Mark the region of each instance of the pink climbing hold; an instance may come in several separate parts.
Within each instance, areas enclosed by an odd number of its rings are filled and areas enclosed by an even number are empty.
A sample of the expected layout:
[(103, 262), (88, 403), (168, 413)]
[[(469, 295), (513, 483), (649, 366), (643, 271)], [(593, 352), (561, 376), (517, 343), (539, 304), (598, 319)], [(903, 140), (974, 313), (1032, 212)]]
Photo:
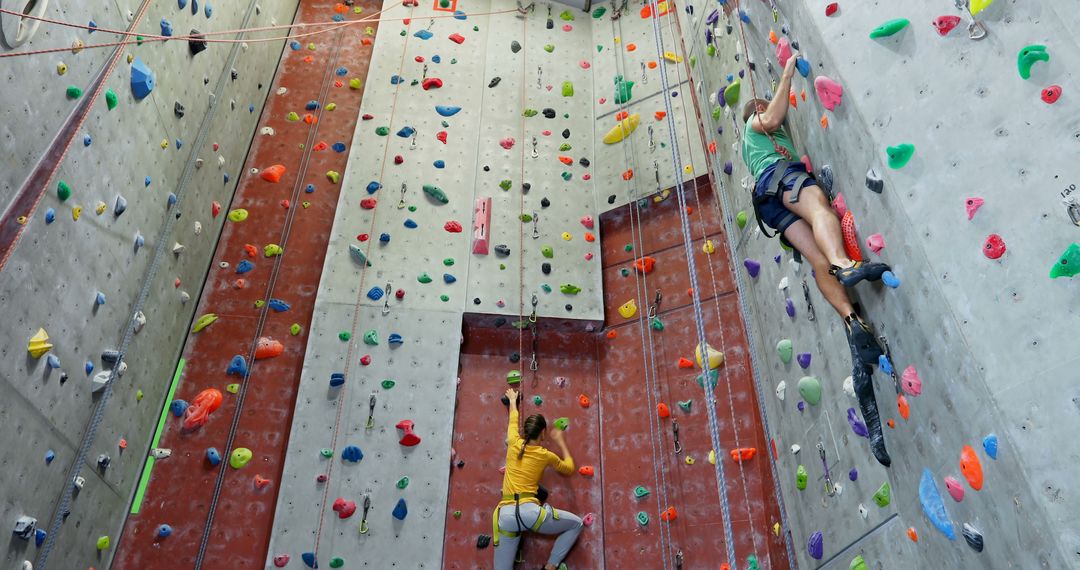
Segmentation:
[(511, 137), (508, 137), (501, 140), (499, 144), (503, 149), (509, 150), (513, 147), (515, 143), (515, 139)]
[(961, 502), (964, 497), (965, 491), (963, 487), (957, 479), (951, 476), (944, 477), (944, 481), (948, 494), (957, 502)]
[(276, 568), (284, 568), (289, 562), (291, 558), (288, 554), (278, 554), (273, 557), (273, 562)]
[(587, 181), (591, 180), (591, 174), (585, 173), (587, 174), (582, 175), (582, 180)]
[(909, 365), (903, 372), (901, 380), (901, 386), (906, 393), (913, 396), (918, 396), (921, 394), (922, 386), (922, 382), (915, 368)]
[(776, 50), (776, 54), (780, 67), (785, 67), (792, 54), (791, 44), (788, 38), (784, 37), (779, 40)]
[(807, 171), (809, 173), (813, 174), (814, 170), (813, 171), (813, 166), (811, 160), (808, 155), (804, 154), (800, 158), (801, 163), (803, 164)]
[(940, 16), (933, 21), (933, 25), (937, 31), (939, 35), (944, 37), (957, 27), (961, 21), (960, 17), (953, 15), (947, 15), (945, 16)]
[(842, 193), (837, 193), (831, 204), (838, 217), (842, 218), (847, 213), (847, 209), (846, 202), (844, 198)]
[(594, 217), (587, 215), (581, 218), (581, 223), (585, 228), (590, 229), (594, 229)]
[(1041, 99), (1048, 104), (1053, 104), (1058, 101), (1062, 93), (1062, 87), (1058, 85), (1053, 85), (1041, 91)]
[(418, 445), (421, 441), (421, 438), (414, 433), (414, 421), (405, 419), (396, 424), (396, 428), (403, 431), (403, 435), (399, 443), (403, 446), (410, 447)]
[(983, 252), (986, 257), (990, 259), (999, 259), (1006, 251), (1006, 246), (1000, 235), (992, 234), (985, 239), (983, 246)]
[(337, 512), (340, 519), (344, 519), (348, 518), (354, 514), (357, 508), (355, 501), (348, 501), (341, 497), (339, 497), (333, 502), (332, 509), (333, 511)]
[(884, 237), (880, 234), (873, 234), (867, 238), (867, 244), (868, 248), (876, 254), (879, 254), (880, 252), (885, 246)]
[(458, 33), (454, 33), (449, 36), (450, 40), (457, 44), (462, 44), (465, 40), (464, 36)]
[(579, 64), (582, 69), (589, 69), (591, 66), (590, 62), (586, 60), (582, 60)]
[(422, 89), (427, 90), (440, 88), (443, 86), (443, 82), (441, 79), (432, 77), (424, 79), (422, 83)]
[(827, 110), (832, 111), (842, 102), (843, 88), (839, 83), (825, 76), (818, 76), (815, 80), (814, 84), (817, 95), (822, 104)]
[(590, 261), (593, 259), (593, 253), (589, 252), (584, 255), (585, 260)]
[(595, 521), (596, 517), (594, 513), (587, 513), (582, 519), (582, 524), (585, 526), (591, 526)]
[(984, 203), (984, 199), (977, 197), (970, 197), (965, 200), (965, 205), (969, 221), (972, 220), (975, 214), (978, 210)]
[(568, 24), (565, 24), (562, 28), (563, 31), (565, 32), (569, 32), (573, 30), (573, 29), (572, 25)]

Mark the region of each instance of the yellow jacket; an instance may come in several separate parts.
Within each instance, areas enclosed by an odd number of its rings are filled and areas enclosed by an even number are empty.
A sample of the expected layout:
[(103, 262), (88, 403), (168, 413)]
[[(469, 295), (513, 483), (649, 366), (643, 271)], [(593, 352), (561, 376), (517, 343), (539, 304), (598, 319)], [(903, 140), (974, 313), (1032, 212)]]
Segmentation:
[[(507, 432), (507, 449), (502, 493), (504, 498), (511, 497), (515, 494), (530, 493), (535, 494), (545, 468), (550, 466), (563, 475), (571, 475), (575, 466), (572, 458), (568, 455), (564, 461), (556, 454), (540, 445), (527, 445), (523, 456), (519, 460), (519, 454), (524, 441), (519, 432), (518, 424), (519, 412), (514, 409), (510, 411)], [(515, 504), (513, 498), (499, 502), (499, 506)], [(535, 498), (528, 498), (521, 501), (539, 503)]]

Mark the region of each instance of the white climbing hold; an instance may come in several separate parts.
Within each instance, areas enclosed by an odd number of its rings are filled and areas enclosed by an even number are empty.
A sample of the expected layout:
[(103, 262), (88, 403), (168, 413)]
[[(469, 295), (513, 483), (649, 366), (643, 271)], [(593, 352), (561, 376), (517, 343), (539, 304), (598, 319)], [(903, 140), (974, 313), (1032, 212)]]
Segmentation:
[(92, 392), (96, 393), (102, 391), (108, 384), (110, 377), (111, 371), (107, 370), (104, 370), (97, 373), (92, 380)]
[(789, 281), (787, 277), (783, 277), (785, 278), (782, 278), (779, 284), (779, 290), (784, 291), (782, 290), (787, 290), (789, 286)]
[(73, 478), (73, 484), (77, 489), (82, 490), (84, 487), (86, 482), (85, 477), (81, 476), (77, 476)]
[(180, 300), (182, 304), (185, 304), (190, 301), (190, 294), (185, 291), (181, 291), (180, 294)]
[(849, 376), (844, 379), (843, 384), (843, 391), (850, 397), (855, 398), (856, 395), (853, 383), (853, 376)]
[(226, 163), (226, 158), (222, 155), (218, 155), (217, 160), (219, 167), (224, 167)]
[(162, 459), (170, 457), (172, 452), (171, 449), (165, 448), (153, 448), (150, 453), (156, 459)]
[(173, 254), (178, 255), (184, 251), (186, 249), (184, 245), (183, 245), (178, 242), (174, 242), (174, 247), (173, 245), (172, 250)]
[(868, 516), (868, 509), (862, 504), (860, 504), (858, 508), (859, 509), (859, 513), (865, 520)]
[(784, 401), (785, 397), (786, 385), (786, 381), (780, 381), (776, 387), (775, 391), (776, 395), (779, 400)]
[(201, 223), (202, 222), (195, 221), (194, 224), (193, 230), (195, 235), (200, 235), (202, 231), (203, 227)]
[(272, 127), (262, 127), (260, 130), (261, 135), (266, 136), (274, 136), (276, 132)]
[(145, 326), (146, 322), (146, 316), (141, 310), (136, 312), (133, 318), (133, 324), (134, 332), (138, 333)]
[(276, 92), (276, 94), (280, 96), (285, 95), (288, 91), (289, 90), (285, 87), (279, 87)]
[(793, 455), (794, 455), (798, 454), (801, 450), (801, 446), (797, 444), (792, 444), (790, 450)]
[(118, 377), (123, 375), (126, 371), (128, 367), (127, 363), (124, 361), (122, 361), (114, 368)]
[(196, 169), (201, 169), (205, 161), (201, 158), (197, 158), (195, 162), (195, 165)]

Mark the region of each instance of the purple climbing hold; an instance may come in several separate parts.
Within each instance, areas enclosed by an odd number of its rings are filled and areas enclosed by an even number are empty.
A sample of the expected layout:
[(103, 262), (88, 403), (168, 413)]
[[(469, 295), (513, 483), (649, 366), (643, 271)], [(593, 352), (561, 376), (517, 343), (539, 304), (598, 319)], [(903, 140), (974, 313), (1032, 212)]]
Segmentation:
[(755, 260), (747, 258), (744, 262), (744, 264), (751, 278), (756, 278), (760, 271), (761, 266), (759, 262)]
[(854, 407), (847, 410), (847, 418), (850, 426), (855, 434), (861, 437), (868, 438), (869, 434), (868, 428), (860, 418)]
[(858, 472), (856, 468), (852, 468), (849, 472), (849, 480), (855, 482), (858, 478)]
[(798, 364), (804, 369), (807, 369), (811, 362), (811, 353), (800, 353), (796, 356)]
[(733, 163), (730, 161), (726, 161), (724, 166), (723, 171), (726, 175), (731, 175), (733, 172)]
[(794, 318), (795, 316), (795, 307), (792, 299), (788, 298), (787, 297), (785, 305), (785, 309), (788, 316)]
[(817, 531), (810, 536), (807, 543), (807, 551), (810, 556), (816, 560), (820, 560), (823, 555), (823, 536), (821, 532)]
[(779, 265), (781, 261), (782, 258), (781, 255), (777, 255), (773, 257), (775, 263)]
[(806, 404), (804, 401), (800, 401), (797, 405), (797, 409), (801, 412), (805, 411)]

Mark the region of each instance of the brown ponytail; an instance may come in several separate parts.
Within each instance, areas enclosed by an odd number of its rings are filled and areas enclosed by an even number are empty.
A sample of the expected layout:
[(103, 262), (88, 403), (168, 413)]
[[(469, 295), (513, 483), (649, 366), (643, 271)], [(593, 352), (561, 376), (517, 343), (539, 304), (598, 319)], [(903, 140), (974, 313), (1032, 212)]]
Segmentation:
[(523, 440), (521, 448), (517, 459), (522, 460), (525, 450), (525, 446), (531, 441), (537, 440), (546, 428), (546, 421), (543, 415), (539, 414), (534, 414), (525, 419), (523, 430)]

